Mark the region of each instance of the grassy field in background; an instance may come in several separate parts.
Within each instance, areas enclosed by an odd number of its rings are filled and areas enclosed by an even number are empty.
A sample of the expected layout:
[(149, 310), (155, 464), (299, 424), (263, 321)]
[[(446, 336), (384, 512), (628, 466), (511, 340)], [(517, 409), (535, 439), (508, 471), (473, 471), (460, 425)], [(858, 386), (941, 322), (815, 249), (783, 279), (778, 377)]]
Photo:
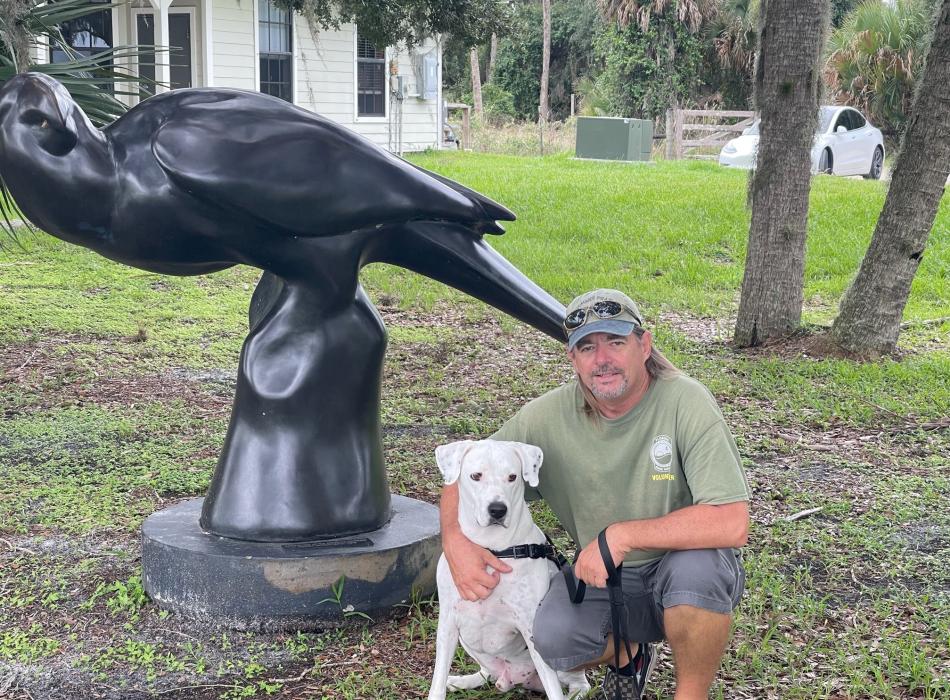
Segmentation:
[[(734, 313), (741, 283), (749, 220), (746, 198), (748, 174), (703, 162), (612, 163), (581, 161), (562, 156), (537, 158), (442, 152), (413, 157), (415, 163), (456, 179), (496, 199), (517, 214), (519, 220), (506, 224), (508, 234), (490, 238), (492, 245), (512, 259), (528, 264), (532, 277), (562, 301), (595, 286), (618, 286), (646, 304), (648, 316), (666, 309), (716, 317)], [(805, 284), (806, 321), (825, 323), (833, 317), (839, 298), (862, 259), (884, 201), (887, 183), (821, 176), (814, 179), (811, 198)], [(914, 320), (946, 315), (950, 304), (950, 199), (945, 196), (904, 317)], [(424, 282), (406, 274), (394, 277), (387, 272), (378, 281), (393, 280), (403, 293), (431, 300), (435, 295)], [(370, 267), (367, 278), (377, 281)]]
[[(945, 198), (908, 303), (900, 357), (869, 363), (817, 359), (797, 350), (735, 352), (727, 343), (737, 306), (749, 216), (745, 206), (746, 174), (702, 163), (617, 164), (453, 153), (414, 155), (413, 161), (482, 191), (515, 211), (519, 218), (490, 243), (561, 301), (594, 286), (619, 286), (641, 302), (661, 348), (716, 394), (739, 445), (753, 491), (753, 529), (746, 553), (747, 591), (735, 621), (735, 636), (712, 698), (950, 699), (950, 322), (932, 322), (950, 314), (950, 198)], [(0, 251), (0, 698), (180, 698), (301, 697), (363, 699), (425, 697), (433, 658), (437, 601), (419, 598), (394, 619), (300, 634), (251, 634), (212, 628), (161, 611), (142, 594), (137, 530), (145, 516), (180, 499), (205, 493), (224, 436), (256, 270), (236, 268), (209, 276), (174, 278), (128, 269), (38, 233)], [(361, 276), (390, 330), (381, 409), (387, 467), (392, 491), (435, 503), (441, 483), (431, 452), (438, 443), (487, 435), (527, 400), (569, 376), (559, 344), (456, 292), (398, 268), (377, 265)], [(805, 291), (807, 324), (828, 324), (864, 252), (885, 195), (884, 183), (819, 176), (813, 181)], [(672, 668), (666, 647), (649, 698), (672, 698)], [(453, 696), (465, 700), (524, 696), (473, 690)], [(549, 512), (540, 506), (535, 516), (565, 542)], [(788, 517), (817, 507), (809, 517)]]

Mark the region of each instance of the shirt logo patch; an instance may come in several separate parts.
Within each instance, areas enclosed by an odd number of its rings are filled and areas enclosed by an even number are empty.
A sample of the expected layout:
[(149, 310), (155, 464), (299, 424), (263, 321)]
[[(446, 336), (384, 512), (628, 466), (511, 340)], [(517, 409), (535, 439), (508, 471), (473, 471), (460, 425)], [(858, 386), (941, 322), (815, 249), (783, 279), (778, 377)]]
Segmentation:
[(673, 458), (673, 446), (672, 439), (667, 435), (658, 435), (653, 440), (650, 452), (650, 457), (656, 471), (663, 473), (668, 473), (671, 469)]

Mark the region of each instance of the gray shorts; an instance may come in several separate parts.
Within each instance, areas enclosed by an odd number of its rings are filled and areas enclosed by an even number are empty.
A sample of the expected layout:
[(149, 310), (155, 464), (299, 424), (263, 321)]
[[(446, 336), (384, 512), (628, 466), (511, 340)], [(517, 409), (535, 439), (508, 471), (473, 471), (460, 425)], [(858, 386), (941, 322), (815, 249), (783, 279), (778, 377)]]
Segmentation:
[[(672, 551), (659, 560), (639, 567), (625, 566), (622, 570), (622, 585), (628, 613), (628, 629), (633, 642), (654, 642), (664, 638), (663, 618), (665, 608), (688, 605), (724, 614), (730, 614), (737, 605), (744, 589), (745, 575), (740, 559), (731, 548)], [(608, 589), (588, 586), (583, 602), (576, 605), (570, 602), (563, 575), (559, 572), (552, 579), (549, 591), (540, 604), (534, 622), (534, 640), (537, 649), (550, 666), (559, 671), (570, 670), (600, 658), (605, 651), (607, 637), (611, 628)]]

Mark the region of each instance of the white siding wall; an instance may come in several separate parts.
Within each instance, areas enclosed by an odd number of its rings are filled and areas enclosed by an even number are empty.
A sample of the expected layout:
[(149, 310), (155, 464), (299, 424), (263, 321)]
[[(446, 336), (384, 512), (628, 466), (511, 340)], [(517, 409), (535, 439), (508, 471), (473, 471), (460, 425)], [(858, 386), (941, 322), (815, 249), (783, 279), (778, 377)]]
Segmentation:
[(214, 74), (214, 86), (258, 90), (257, 23), (256, 0), (213, 0), (213, 18), (212, 22)]
[[(399, 150), (399, 145), (389, 135), (395, 131), (398, 114), (393, 96), (388, 97), (387, 116), (383, 118), (360, 118), (356, 116), (356, 96), (355, 25), (345, 25), (338, 31), (321, 31), (313, 37), (306, 20), (297, 15), (294, 28), (294, 75), (295, 103), (304, 108), (319, 113), (360, 133), (384, 148)], [(257, 0), (212, 0), (213, 86), (257, 90), (259, 86), (259, 61), (257, 53)], [(441, 133), (439, 113), (441, 88), (436, 99), (426, 100), (411, 96), (402, 101), (402, 149), (408, 151), (439, 147)], [(387, 58), (396, 58), (399, 72), (408, 82), (410, 96), (419, 93), (409, 51), (389, 48)], [(437, 46), (432, 39), (415, 50), (423, 54)], [(176, 0), (183, 4), (194, 0)]]
[[(387, 116), (369, 118), (356, 116), (356, 94), (355, 25), (343, 25), (339, 31), (322, 31), (313, 36), (305, 19), (297, 16), (295, 21), (296, 54), (295, 71), (297, 104), (334, 120), (369, 138), (382, 147), (395, 151), (399, 150), (395, 137), (398, 111), (395, 98), (390, 94), (387, 99)], [(438, 112), (441, 90), (437, 99), (424, 100), (416, 97), (408, 97), (402, 101), (402, 150), (409, 151), (438, 147), (441, 130)], [(391, 47), (387, 52), (387, 59), (396, 58), (399, 72), (408, 82), (410, 95), (418, 94), (411, 56), (404, 48), (398, 52)], [(435, 42), (430, 40), (415, 50), (420, 54), (435, 48)]]

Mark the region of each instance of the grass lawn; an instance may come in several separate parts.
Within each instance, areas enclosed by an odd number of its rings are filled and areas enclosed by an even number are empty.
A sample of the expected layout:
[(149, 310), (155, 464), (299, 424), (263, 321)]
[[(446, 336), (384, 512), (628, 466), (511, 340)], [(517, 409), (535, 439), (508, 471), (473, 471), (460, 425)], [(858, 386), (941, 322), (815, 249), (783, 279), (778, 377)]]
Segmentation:
[[(663, 350), (716, 394), (738, 441), (753, 489), (753, 529), (746, 553), (747, 591), (735, 622), (735, 635), (712, 697), (793, 699), (950, 698), (950, 324), (950, 238), (950, 198), (945, 198), (907, 305), (900, 357), (869, 364), (817, 359), (797, 350), (736, 352), (727, 343), (737, 306), (748, 225), (745, 174), (702, 163), (617, 164), (437, 152), (412, 159), (500, 200), (520, 216), (490, 243), (561, 301), (594, 286), (617, 286), (639, 300)], [(149, 513), (206, 490), (226, 429), (248, 303), (258, 272), (243, 267), (196, 278), (172, 278), (126, 268), (38, 233), (0, 251), (0, 698), (237, 698), (242, 697), (425, 698), (433, 657), (437, 601), (417, 600), (395, 619), (299, 634), (251, 634), (211, 628), (162, 612), (142, 594), (137, 529)], [(445, 441), (487, 435), (527, 400), (569, 376), (559, 344), (461, 294), (397, 268), (373, 265), (362, 276), (390, 331), (381, 410), (391, 490), (435, 503), (440, 483), (431, 451)], [(863, 254), (884, 200), (884, 183), (818, 176), (813, 184), (805, 291), (807, 324), (827, 325)], [(649, 698), (672, 698), (672, 665), (665, 647)], [(456, 698), (498, 698), (498, 692), (470, 691)], [(547, 527), (556, 527), (542, 506), (535, 515)], [(817, 507), (812, 516), (788, 517)]]

